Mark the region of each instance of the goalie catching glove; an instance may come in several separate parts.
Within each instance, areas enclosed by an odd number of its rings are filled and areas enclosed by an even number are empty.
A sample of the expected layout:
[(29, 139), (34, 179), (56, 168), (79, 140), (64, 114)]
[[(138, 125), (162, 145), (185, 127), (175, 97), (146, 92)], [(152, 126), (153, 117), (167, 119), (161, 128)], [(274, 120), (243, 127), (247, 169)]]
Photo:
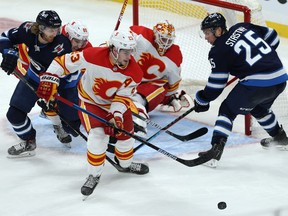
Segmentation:
[[(43, 99), (46, 104), (47, 109), (50, 109), (52, 105), (54, 100), (54, 96), (57, 92), (57, 89), (59, 85), (60, 80), (58, 76), (50, 73), (42, 73), (44, 74), (40, 75), (40, 83), (36, 92), (37, 96), (40, 98), (40, 101), (42, 105), (41, 107), (43, 108)], [(39, 106), (39, 103), (38, 104)]]
[(160, 107), (160, 111), (167, 112), (179, 112), (183, 107), (186, 108), (190, 107), (193, 103), (193, 101), (191, 97), (183, 90), (179, 93), (181, 94), (177, 93), (169, 96), (165, 96), (164, 101), (163, 99), (162, 104)]
[(123, 133), (121, 132), (120, 132), (116, 129), (118, 128), (123, 130), (124, 128), (123, 120), (123, 116), (121, 112), (119, 112), (115, 111), (112, 115), (112, 113), (108, 113), (107, 117), (106, 115), (106, 120), (111, 124), (115, 126), (116, 127), (114, 127), (110, 125), (105, 125), (104, 129), (104, 133), (107, 135), (114, 137), (117, 137), (121, 135)]

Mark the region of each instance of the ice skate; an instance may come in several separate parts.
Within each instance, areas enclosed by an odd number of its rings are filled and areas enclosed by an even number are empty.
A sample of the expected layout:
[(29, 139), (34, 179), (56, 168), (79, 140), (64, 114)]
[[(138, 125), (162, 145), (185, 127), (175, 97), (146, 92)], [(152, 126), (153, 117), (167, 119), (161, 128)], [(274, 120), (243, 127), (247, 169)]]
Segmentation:
[(30, 140), (24, 140), (20, 142), (20, 143), (13, 146), (8, 149), (8, 158), (14, 158), (29, 157), (33, 156), (37, 153), (35, 153), (36, 145), (36, 140), (34, 139)]
[(215, 154), (213, 158), (207, 162), (202, 165), (210, 167), (212, 168), (216, 168), (217, 167), (223, 153), (224, 148), (226, 143), (226, 139), (220, 139), (220, 142), (218, 144), (214, 144), (210, 150), (204, 152), (200, 152), (198, 155), (198, 156), (202, 156), (208, 153), (209, 152), (214, 151), (214, 155)]
[(62, 126), (63, 125), (53, 125), (54, 131), (54, 132), (56, 135), (59, 141), (65, 145), (66, 146), (70, 148), (71, 148), (70, 141), (71, 143), (72, 139), (71, 136), (67, 133), (65, 131)]
[(85, 200), (88, 196), (92, 194), (95, 188), (98, 184), (100, 179), (100, 176), (98, 176), (94, 177), (93, 175), (89, 175), (86, 181), (82, 187), (81, 188), (81, 193), (85, 196), (83, 200)]
[[(123, 170), (119, 172), (128, 173), (133, 173), (139, 175), (143, 175), (148, 173), (149, 171), (149, 166), (147, 164), (141, 163), (132, 162), (130, 166), (126, 168), (123, 168)], [(116, 157), (114, 158), (116, 162), (119, 166), (121, 166), (118, 159)]]
[(288, 139), (285, 132), (282, 127), (281, 127), (278, 133), (275, 137), (265, 138), (260, 141), (261, 146), (265, 149), (268, 149), (275, 148), (279, 150), (282, 150), (287, 151), (288, 149)]

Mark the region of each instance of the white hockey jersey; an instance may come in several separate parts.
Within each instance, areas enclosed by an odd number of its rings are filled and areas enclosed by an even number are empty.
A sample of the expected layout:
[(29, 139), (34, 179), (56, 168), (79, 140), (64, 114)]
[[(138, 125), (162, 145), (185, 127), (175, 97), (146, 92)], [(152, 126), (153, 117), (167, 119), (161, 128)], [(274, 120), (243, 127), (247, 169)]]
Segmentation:
[(83, 75), (78, 85), (79, 98), (85, 102), (93, 104), (111, 112), (119, 111), (123, 113), (129, 108), (132, 103), (131, 100), (132, 94), (135, 93), (137, 85), (139, 84), (143, 77), (143, 73), (133, 57), (131, 57), (129, 64), (125, 69), (118, 68), (116, 65), (113, 65), (109, 58), (109, 47), (95, 47), (86, 49), (81, 52), (74, 52), (55, 58), (49, 67), (47, 71), (48, 72), (56, 74), (61, 77), (80, 69)]
[(142, 82), (153, 82), (154, 84), (158, 84), (162, 86), (163, 84), (168, 82), (169, 86), (168, 91), (171, 94), (175, 93), (179, 86), (181, 79), (181, 66), (183, 58), (182, 54), (178, 45), (173, 44), (166, 52), (163, 56), (159, 55), (154, 45), (154, 35), (152, 30), (143, 26), (131, 26), (130, 29), (136, 34), (137, 46), (136, 52), (134, 55), (134, 57), (141, 68), (143, 72), (143, 77)]

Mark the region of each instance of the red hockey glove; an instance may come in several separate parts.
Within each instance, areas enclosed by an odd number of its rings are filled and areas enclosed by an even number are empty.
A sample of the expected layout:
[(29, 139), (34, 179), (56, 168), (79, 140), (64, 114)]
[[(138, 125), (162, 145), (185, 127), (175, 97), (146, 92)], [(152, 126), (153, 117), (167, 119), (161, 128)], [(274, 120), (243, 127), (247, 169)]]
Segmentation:
[(121, 135), (123, 133), (121, 132), (120, 132), (116, 129), (118, 128), (123, 130), (124, 128), (123, 120), (123, 116), (122, 113), (116, 111), (114, 114), (110, 113), (106, 116), (107, 121), (108, 121), (115, 126), (116, 127), (114, 127), (107, 125), (104, 128), (104, 130), (105, 134), (106, 134), (113, 137), (117, 137)]
[(39, 98), (42, 98), (47, 102), (51, 101), (49, 100), (54, 100), (54, 96), (57, 92), (57, 88), (59, 85), (59, 83), (60, 81), (58, 76), (50, 73), (45, 73), (40, 76), (40, 83), (39, 85), (36, 93)]

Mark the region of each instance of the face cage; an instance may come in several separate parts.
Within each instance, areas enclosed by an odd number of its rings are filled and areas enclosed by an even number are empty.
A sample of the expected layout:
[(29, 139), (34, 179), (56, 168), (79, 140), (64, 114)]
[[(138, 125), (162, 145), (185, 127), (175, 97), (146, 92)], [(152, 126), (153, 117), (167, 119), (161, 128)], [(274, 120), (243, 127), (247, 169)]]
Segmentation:
[(175, 37), (167, 37), (162, 35), (158, 32), (156, 33), (156, 37), (155, 41), (158, 45), (158, 49), (157, 49), (159, 53), (160, 54), (162, 55), (173, 45)]

